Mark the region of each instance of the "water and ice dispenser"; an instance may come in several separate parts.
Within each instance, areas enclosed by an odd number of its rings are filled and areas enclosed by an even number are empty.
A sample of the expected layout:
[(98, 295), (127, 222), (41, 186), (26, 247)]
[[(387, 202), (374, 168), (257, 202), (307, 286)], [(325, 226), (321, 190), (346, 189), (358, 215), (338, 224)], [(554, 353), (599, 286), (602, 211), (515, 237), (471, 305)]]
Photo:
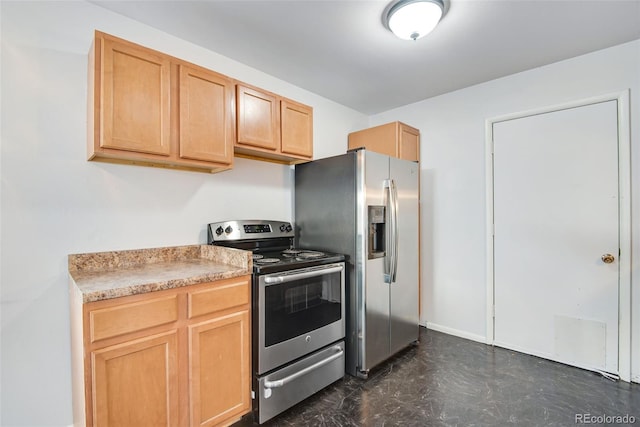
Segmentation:
[(368, 259), (380, 258), (385, 256), (385, 243), (386, 239), (385, 224), (385, 206), (368, 206)]

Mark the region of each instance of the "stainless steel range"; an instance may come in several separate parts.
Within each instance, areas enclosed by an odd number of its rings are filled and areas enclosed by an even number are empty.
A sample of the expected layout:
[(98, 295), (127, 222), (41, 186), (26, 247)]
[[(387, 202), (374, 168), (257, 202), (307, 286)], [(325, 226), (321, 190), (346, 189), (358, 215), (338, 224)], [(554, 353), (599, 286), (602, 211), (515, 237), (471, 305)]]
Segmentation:
[(308, 249), (301, 250), (293, 247), (294, 235), (292, 226), (289, 222), (257, 220), (243, 220), (212, 223), (208, 225), (208, 243), (253, 251), (252, 306), (252, 338), (253, 408), (255, 420), (260, 424), (264, 422), (344, 376), (345, 370), (344, 342), (345, 332), (345, 257), (341, 254), (329, 253)]

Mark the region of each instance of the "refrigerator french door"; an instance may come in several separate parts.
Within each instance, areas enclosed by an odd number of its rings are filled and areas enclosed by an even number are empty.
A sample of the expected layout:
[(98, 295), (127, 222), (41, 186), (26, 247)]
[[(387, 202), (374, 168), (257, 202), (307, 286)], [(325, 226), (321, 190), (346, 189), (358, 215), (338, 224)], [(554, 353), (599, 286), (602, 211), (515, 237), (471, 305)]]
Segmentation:
[(313, 247), (348, 255), (346, 357), (346, 370), (349, 374), (366, 378), (370, 369), (418, 339), (418, 273), (419, 269), (418, 250), (418, 164), (362, 149), (345, 154), (298, 165), (295, 169), (295, 209), (297, 244), (300, 248)]

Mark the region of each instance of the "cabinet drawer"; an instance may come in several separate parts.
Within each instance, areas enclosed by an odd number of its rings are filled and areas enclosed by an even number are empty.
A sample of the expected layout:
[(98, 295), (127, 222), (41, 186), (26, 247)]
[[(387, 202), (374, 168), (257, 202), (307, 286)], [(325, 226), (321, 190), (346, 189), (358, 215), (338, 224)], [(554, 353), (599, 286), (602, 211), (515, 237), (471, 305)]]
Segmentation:
[(189, 293), (188, 298), (188, 312), (189, 318), (192, 318), (237, 306), (250, 303), (249, 284), (248, 279), (244, 278), (239, 279), (230, 279), (212, 287), (194, 291)]
[(91, 342), (137, 331), (152, 327), (174, 322), (178, 320), (178, 295), (171, 295), (166, 297), (138, 301), (90, 311), (89, 316), (89, 326)]

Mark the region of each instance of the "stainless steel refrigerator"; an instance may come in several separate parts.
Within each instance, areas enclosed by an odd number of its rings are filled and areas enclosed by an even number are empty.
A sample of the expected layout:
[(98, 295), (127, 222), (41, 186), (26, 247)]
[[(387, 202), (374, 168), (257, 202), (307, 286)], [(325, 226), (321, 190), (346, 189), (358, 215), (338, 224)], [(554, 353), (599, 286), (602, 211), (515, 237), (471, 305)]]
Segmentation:
[(311, 248), (346, 254), (349, 273), (347, 279), (347, 296), (346, 371), (352, 375), (366, 378), (370, 369), (418, 339), (418, 289), (419, 285), (418, 222), (419, 193), (418, 188), (418, 163), (408, 161), (361, 149), (341, 155), (296, 165), (295, 170), (295, 207), (296, 245), (302, 248)]

